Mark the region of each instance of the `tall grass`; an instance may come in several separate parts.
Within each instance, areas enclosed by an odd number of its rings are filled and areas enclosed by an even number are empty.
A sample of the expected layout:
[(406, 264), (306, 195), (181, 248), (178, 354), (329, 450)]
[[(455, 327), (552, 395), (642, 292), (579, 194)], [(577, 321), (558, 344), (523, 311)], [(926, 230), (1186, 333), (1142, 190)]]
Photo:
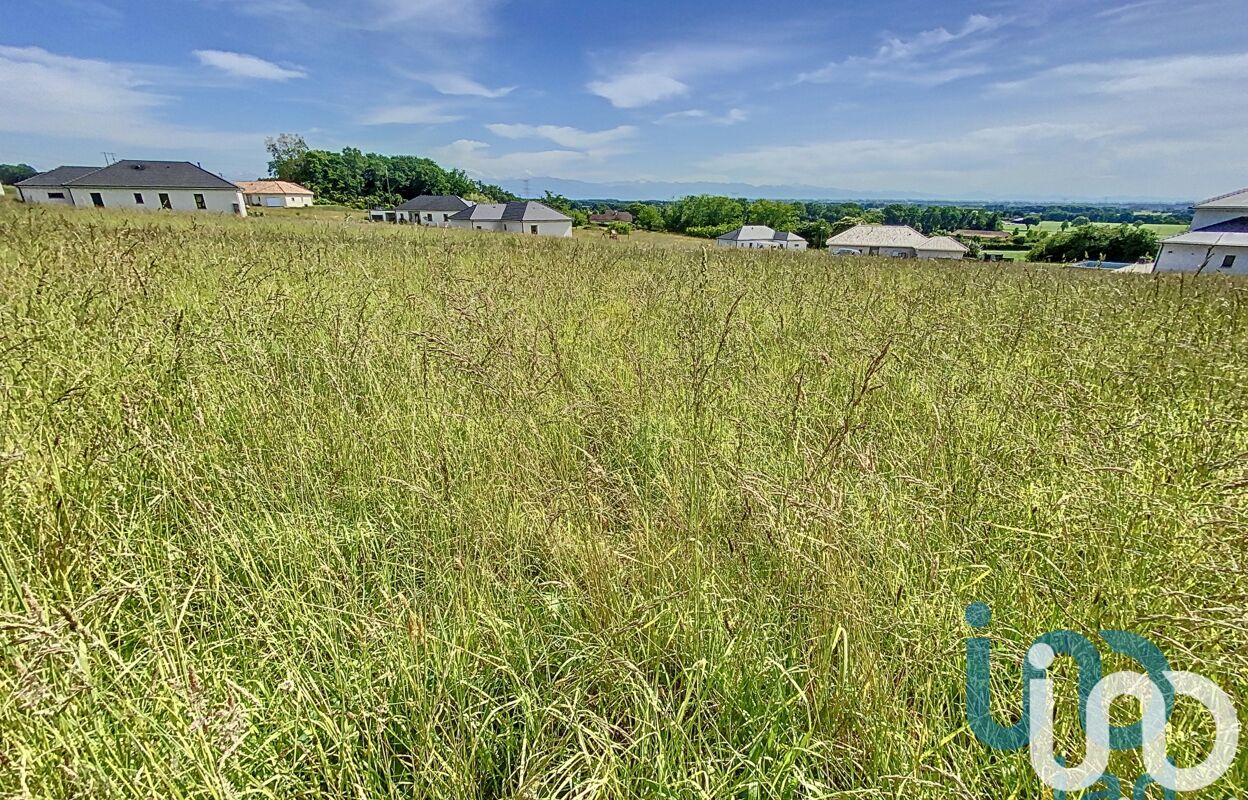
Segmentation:
[[(965, 727), (961, 611), (975, 599), (991, 603), (1001, 710), (1016, 709), (1022, 653), (1038, 633), (1124, 628), (1153, 638), (1177, 666), (1213, 677), (1244, 707), (1248, 696), (1248, 513), (1248, 333), (1244, 283), (989, 265), (933, 265), (788, 254), (684, 251), (374, 226), (144, 216), (6, 206), (0, 216), (0, 794), (15, 797), (726, 797), (1035, 798), (1043, 795), (1024, 753), (992, 754)], [(1177, 756), (1197, 759), (1208, 741), (1201, 715), (1179, 708)], [(1244, 757), (1212, 796), (1248, 796)], [(1125, 755), (1114, 770), (1132, 780), (1143, 765)]]

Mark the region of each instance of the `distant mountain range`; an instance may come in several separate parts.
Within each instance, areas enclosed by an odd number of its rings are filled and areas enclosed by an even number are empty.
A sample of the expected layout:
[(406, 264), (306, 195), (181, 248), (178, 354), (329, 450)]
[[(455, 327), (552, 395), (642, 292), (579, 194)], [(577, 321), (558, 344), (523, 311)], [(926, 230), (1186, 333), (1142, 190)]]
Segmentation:
[(807, 201), (912, 201), (922, 203), (1017, 203), (1148, 204), (1162, 206), (1188, 206), (1189, 202), (1158, 198), (1122, 197), (1049, 197), (1041, 196), (1019, 197), (992, 196), (980, 193), (951, 197), (911, 191), (868, 191), (805, 185), (758, 185), (728, 182), (673, 182), (653, 181), (589, 182), (551, 177), (534, 177), (527, 179), (519, 178), (497, 181), (503, 188), (521, 196), (540, 197), (546, 191), (576, 200), (658, 201), (675, 199), (691, 195), (707, 194), (754, 199), (762, 198)]

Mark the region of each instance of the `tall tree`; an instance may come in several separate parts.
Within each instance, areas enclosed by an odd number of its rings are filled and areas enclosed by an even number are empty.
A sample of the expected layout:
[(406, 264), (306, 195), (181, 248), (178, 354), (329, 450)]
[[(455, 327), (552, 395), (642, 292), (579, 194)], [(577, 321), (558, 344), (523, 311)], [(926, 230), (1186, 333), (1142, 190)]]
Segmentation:
[(267, 137), (264, 144), (270, 155), (270, 160), (268, 164), (269, 174), (280, 179), (293, 180), (291, 176), (297, 169), (298, 162), (308, 153), (309, 149), (303, 137), (298, 134), (282, 133), (275, 137)]

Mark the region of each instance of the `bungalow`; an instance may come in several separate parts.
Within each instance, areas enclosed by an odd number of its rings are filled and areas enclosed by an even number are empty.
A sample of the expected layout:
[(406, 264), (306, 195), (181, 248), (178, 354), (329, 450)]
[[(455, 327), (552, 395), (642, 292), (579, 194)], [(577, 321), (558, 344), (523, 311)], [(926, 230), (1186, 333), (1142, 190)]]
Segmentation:
[(236, 183), (243, 195), (247, 205), (274, 208), (299, 208), (312, 206), (314, 202), (314, 192), (297, 183), (278, 180), (261, 180), (259, 181), (241, 181)]
[(806, 250), (808, 244), (806, 240), (796, 234), (788, 232), (778, 232), (768, 226), (756, 225), (746, 225), (729, 232), (717, 238), (717, 246), (722, 248), (761, 249)]
[(499, 204), (480, 204), (472, 206), (449, 216), (449, 227), (497, 232), (507, 232), (558, 237), (572, 237), (572, 219), (541, 203), (532, 201), (524, 201)]
[(634, 222), (634, 217), (630, 212), (624, 211), (609, 210), (609, 211), (589, 215), (589, 221), (596, 223), (609, 224), (615, 222), (630, 224)]
[(32, 177), (16, 184), (23, 202), (147, 210), (161, 209), (225, 213), (247, 216), (242, 194), (236, 185), (189, 162), (132, 160), (122, 160), (103, 168), (64, 166)]
[(1204, 201), (1194, 207), (1193, 221), (1189, 232), (1163, 240), (1153, 268), (1153, 272), (1215, 272), (1221, 274), (1248, 274), (1248, 188)]
[(827, 242), (828, 248), (834, 253), (839, 250), (856, 250), (864, 255), (900, 258), (938, 259), (963, 259), (970, 249), (950, 237), (929, 238), (910, 226), (859, 225), (830, 238)]
[(398, 206), (395, 210), (395, 221), (400, 223), (442, 227), (448, 227), (452, 215), (470, 208), (476, 204), (456, 196), (435, 196), (423, 195), (411, 199)]

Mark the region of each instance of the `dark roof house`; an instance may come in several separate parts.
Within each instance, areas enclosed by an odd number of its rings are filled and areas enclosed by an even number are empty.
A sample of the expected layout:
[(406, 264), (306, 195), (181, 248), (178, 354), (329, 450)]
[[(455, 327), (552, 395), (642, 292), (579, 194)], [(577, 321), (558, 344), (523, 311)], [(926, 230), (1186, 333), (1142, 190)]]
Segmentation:
[(404, 211), (456, 212), (469, 208), (472, 204), (457, 196), (437, 196), (423, 195), (411, 199), (398, 206), (395, 210)]
[(89, 188), (161, 188), (184, 189), (225, 189), (238, 192), (237, 186), (191, 162), (165, 161), (122, 160), (104, 168), (96, 169), (64, 181), (60, 185)]
[(449, 218), (453, 221), (501, 221), (524, 222), (555, 222), (570, 221), (571, 218), (541, 203), (533, 201), (523, 201), (503, 204), (480, 204), (456, 213)]
[(52, 170), (38, 174), (15, 184), (19, 187), (60, 187), (71, 181), (97, 171), (100, 167), (88, 166), (61, 166)]

